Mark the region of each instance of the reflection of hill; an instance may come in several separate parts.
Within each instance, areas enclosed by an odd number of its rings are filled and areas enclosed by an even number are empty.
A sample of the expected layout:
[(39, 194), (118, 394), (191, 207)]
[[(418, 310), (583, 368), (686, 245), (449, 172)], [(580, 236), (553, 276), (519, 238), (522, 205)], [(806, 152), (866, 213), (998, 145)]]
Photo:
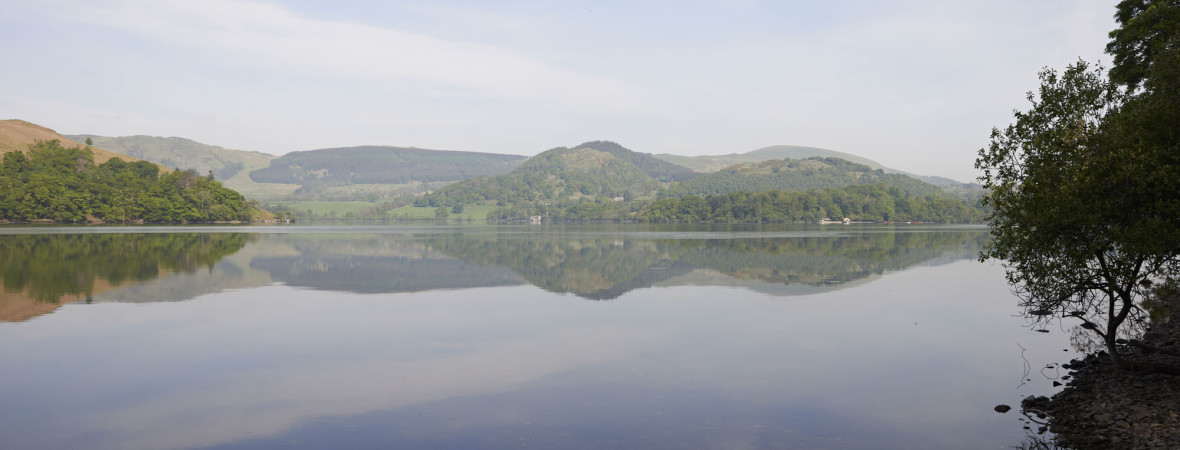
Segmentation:
[(290, 285), (317, 289), (369, 293), (413, 292), (436, 289), (451, 289), (516, 285), (522, 281), (508, 269), (484, 266), (450, 258), (431, 251), (418, 242), (390, 236), (345, 237), (301, 236), (290, 241), (298, 254), (281, 256), (260, 256), (250, 263), (251, 268), (268, 271), (274, 279)]
[(294, 286), (361, 293), (389, 293), (517, 285), (527, 282), (543, 289), (598, 300), (615, 299), (632, 290), (656, 286), (704, 285), (740, 287), (779, 296), (787, 296), (830, 291), (865, 282), (886, 272), (974, 257), (987, 232), (971, 229), (896, 231), (879, 227), (878, 232), (823, 232), (776, 236), (736, 232), (679, 234), (614, 232), (589, 236), (579, 231), (514, 234), (453, 231), (415, 235), (401, 234), (271, 234), (261, 235), (233, 233), (0, 235), (0, 320), (22, 320), (53, 311), (62, 304), (82, 299), (89, 301), (147, 302), (182, 300), (231, 288), (246, 288), (278, 281)]
[(54, 310), (61, 304), (92, 296), (122, 286), (151, 280), (166, 274), (180, 272), (191, 273), (203, 268), (210, 269), (222, 258), (239, 250), (255, 237), (251, 235), (231, 233), (219, 234), (179, 233), (175, 234), (106, 234), (0, 235), (0, 277), (4, 281), (0, 321), (22, 320)]
[(508, 267), (534, 285), (553, 292), (569, 292), (588, 299), (613, 299), (631, 290), (656, 285), (695, 284), (705, 280), (696, 268), (704, 268), (726, 276), (725, 285), (743, 285), (761, 291), (783, 291), (772, 286), (812, 286), (799, 292), (831, 290), (890, 271), (930, 262), (974, 257), (986, 236), (983, 230), (953, 230), (949, 231), (883, 232), (829, 236), (659, 240), (575, 239), (560, 235), (549, 235), (539, 238), (499, 238), (492, 236), (451, 235), (428, 241), (429, 245), (454, 257), (478, 263)]
[(551, 292), (572, 293), (589, 299), (613, 299), (632, 289), (650, 286), (652, 282), (669, 278), (685, 272), (685, 268), (679, 267), (670, 271), (671, 262), (662, 261), (663, 255), (654, 241), (627, 241), (619, 239), (576, 239), (568, 235), (547, 235), (543, 237), (502, 239), (488, 236), (467, 236), (459, 234), (438, 238), (428, 241), (432, 247), (457, 258), (485, 265), (495, 265), (510, 268), (530, 283)]

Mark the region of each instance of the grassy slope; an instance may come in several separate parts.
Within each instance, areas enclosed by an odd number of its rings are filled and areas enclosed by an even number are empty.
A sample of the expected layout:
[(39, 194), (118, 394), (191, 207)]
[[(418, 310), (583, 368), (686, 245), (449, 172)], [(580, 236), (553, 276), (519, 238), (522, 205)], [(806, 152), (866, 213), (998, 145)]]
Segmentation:
[[(64, 147), (85, 147), (86, 145), (67, 138), (51, 129), (17, 119), (9, 120), (0, 120), (0, 154), (16, 151), (25, 151), (27, 146), (39, 140), (44, 141), (56, 139), (61, 141)], [(130, 162), (140, 161), (140, 159), (97, 147), (91, 146), (96, 164), (101, 164), (112, 158), (118, 158)], [(167, 171), (171, 171), (171, 169), (161, 165)]]
[(708, 173), (715, 172), (740, 163), (762, 162), (767, 160), (788, 158), (801, 159), (815, 156), (826, 157), (834, 157), (857, 163), (866, 165), (874, 169), (881, 169), (887, 172), (897, 172), (869, 159), (841, 152), (821, 148), (785, 145), (777, 145), (763, 148), (749, 152), (740, 154), (693, 156), (686, 156), (666, 154), (658, 154), (653, 157), (687, 167), (697, 172)]
[(187, 139), (175, 137), (133, 136), (119, 137), (109, 137), (93, 135), (71, 135), (70, 138), (82, 141), (90, 137), (95, 145), (110, 149), (115, 152), (145, 159), (165, 166), (196, 170), (200, 174), (222, 170), (227, 164), (240, 163), (244, 167), (231, 177), (220, 180), (224, 185), (241, 193), (249, 198), (264, 199), (273, 199), (289, 194), (299, 187), (295, 184), (257, 183), (250, 179), (249, 172), (267, 167), (276, 156), (258, 152), (229, 149), (201, 143)]

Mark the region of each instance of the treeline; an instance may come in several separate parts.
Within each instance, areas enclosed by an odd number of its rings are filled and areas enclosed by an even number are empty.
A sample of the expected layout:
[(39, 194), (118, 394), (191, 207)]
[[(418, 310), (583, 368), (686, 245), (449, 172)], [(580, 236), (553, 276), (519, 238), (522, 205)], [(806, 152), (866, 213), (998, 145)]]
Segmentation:
[(643, 222), (664, 223), (771, 223), (816, 222), (826, 218), (837, 220), (847, 217), (855, 221), (883, 222), (888, 221), (902, 222), (913, 221), (948, 223), (981, 222), (985, 216), (984, 211), (979, 207), (948, 196), (917, 196), (908, 194), (898, 187), (877, 184), (854, 186), (837, 189), (820, 189), (803, 192), (772, 190), (760, 192), (738, 192), (700, 197), (692, 195), (676, 198), (664, 198), (655, 201), (638, 213), (636, 220)]
[(902, 222), (915, 221), (941, 223), (970, 223), (983, 221), (987, 213), (977, 204), (946, 195), (910, 195), (900, 188), (883, 184), (805, 191), (770, 190), (758, 192), (738, 192), (706, 196), (690, 195), (678, 198), (663, 198), (652, 201), (632, 201), (618, 202), (603, 198), (544, 202), (523, 202), (495, 209), (487, 217), (494, 221), (523, 221), (535, 216), (542, 216), (547, 222), (637, 222), (660, 223), (782, 223), (817, 222), (826, 218), (840, 220), (845, 217), (855, 221), (878, 222)]
[(170, 172), (161, 176), (157, 165), (144, 161), (129, 163), (115, 157), (97, 166), (92, 152), (87, 148), (66, 148), (57, 140), (38, 142), (29, 146), (27, 154), (20, 152), (10, 152), (4, 155), (0, 170), (0, 220), (16, 222), (49, 221), (63, 223), (98, 222), (195, 223), (221, 221), (248, 221), (257, 210), (238, 192), (224, 187), (211, 176), (201, 176), (190, 170)]

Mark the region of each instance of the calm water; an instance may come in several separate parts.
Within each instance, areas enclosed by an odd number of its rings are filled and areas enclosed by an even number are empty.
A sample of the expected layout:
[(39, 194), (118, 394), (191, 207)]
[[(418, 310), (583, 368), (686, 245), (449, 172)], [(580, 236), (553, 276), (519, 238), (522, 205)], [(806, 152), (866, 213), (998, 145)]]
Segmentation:
[(996, 414), (991, 407), (1046, 392), (1057, 371), (1041, 367), (1076, 356), (1061, 329), (1039, 334), (1024, 325), (999, 266), (974, 260), (987, 232), (974, 227), (490, 227), (296, 227), (0, 228), (0, 448), (187, 448), (876, 448), (885, 449), (1008, 448), (1025, 437), (1015, 413)]

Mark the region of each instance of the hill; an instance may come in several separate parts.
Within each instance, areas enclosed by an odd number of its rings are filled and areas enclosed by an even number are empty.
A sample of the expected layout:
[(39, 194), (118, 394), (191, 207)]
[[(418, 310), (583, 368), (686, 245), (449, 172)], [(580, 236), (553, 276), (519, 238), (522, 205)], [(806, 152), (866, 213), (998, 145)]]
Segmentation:
[(248, 175), (250, 171), (266, 167), (276, 156), (265, 153), (224, 148), (178, 137), (134, 136), (112, 137), (84, 134), (65, 136), (72, 140), (82, 142), (89, 138), (95, 145), (117, 153), (153, 162), (169, 168), (190, 169), (200, 174), (211, 173), (226, 186), (251, 197), (265, 196), (275, 193), (289, 193), (298, 187), (281, 185), (261, 186), (251, 180)]
[(659, 159), (650, 154), (632, 151), (614, 142), (608, 141), (593, 141), (584, 143), (574, 148), (580, 148), (591, 149), (611, 154), (616, 157), (629, 162), (653, 178), (663, 182), (690, 180), (698, 174), (689, 168), (675, 163)]
[(669, 189), (671, 196), (696, 195), (714, 195), (740, 191), (757, 192), (773, 189), (788, 191), (806, 191), (816, 189), (839, 188), (857, 185), (872, 185), (882, 183), (888, 186), (900, 188), (907, 194), (916, 196), (945, 195), (944, 191), (937, 186), (901, 174), (887, 173), (880, 169), (834, 157), (812, 157), (804, 159), (782, 159), (740, 163), (718, 171), (691, 179)]
[[(572, 148), (558, 147), (532, 157), (508, 174), (492, 177), (481, 177), (450, 185), (417, 201), (418, 206), (451, 206), (495, 201), (500, 206), (533, 202), (550, 203), (583, 199), (624, 197), (628, 199), (652, 196), (661, 183), (647, 171), (669, 177), (677, 176), (675, 166), (653, 163), (650, 155), (635, 153), (617, 144), (597, 141)], [(633, 161), (643, 161), (649, 170), (644, 170)], [(594, 145), (611, 151), (596, 150)]]
[(291, 183), (306, 186), (314, 184), (334, 186), (360, 184), (401, 184), (415, 182), (457, 181), (479, 176), (500, 175), (508, 172), (525, 160), (526, 156), (459, 151), (449, 151), (383, 146), (361, 146), (292, 152), (271, 160), (269, 166), (250, 173), (250, 179), (260, 183)]
[[(56, 140), (60, 141), (62, 146), (69, 147), (88, 147), (81, 141), (76, 141), (66, 137), (51, 129), (25, 121), (16, 119), (0, 120), (0, 154), (16, 151), (27, 152), (29, 146), (39, 141), (47, 141)], [(93, 154), (95, 164), (101, 164), (113, 158), (121, 159), (129, 163), (140, 161), (140, 158), (131, 157), (112, 151), (94, 146), (89, 147)], [(161, 166), (165, 170), (171, 170), (170, 168)]]
[(940, 187), (959, 188), (968, 188), (973, 186), (969, 183), (964, 183), (944, 177), (919, 175), (887, 167), (880, 163), (866, 158), (851, 154), (822, 148), (790, 145), (775, 145), (740, 154), (736, 153), (723, 155), (687, 156), (664, 154), (658, 154), (653, 157), (689, 168), (699, 173), (709, 173), (716, 172), (734, 165), (744, 163), (755, 163), (769, 160), (794, 159), (805, 159), (814, 157), (829, 158), (836, 158), (863, 165), (875, 170), (881, 170), (886, 173), (902, 174)]

